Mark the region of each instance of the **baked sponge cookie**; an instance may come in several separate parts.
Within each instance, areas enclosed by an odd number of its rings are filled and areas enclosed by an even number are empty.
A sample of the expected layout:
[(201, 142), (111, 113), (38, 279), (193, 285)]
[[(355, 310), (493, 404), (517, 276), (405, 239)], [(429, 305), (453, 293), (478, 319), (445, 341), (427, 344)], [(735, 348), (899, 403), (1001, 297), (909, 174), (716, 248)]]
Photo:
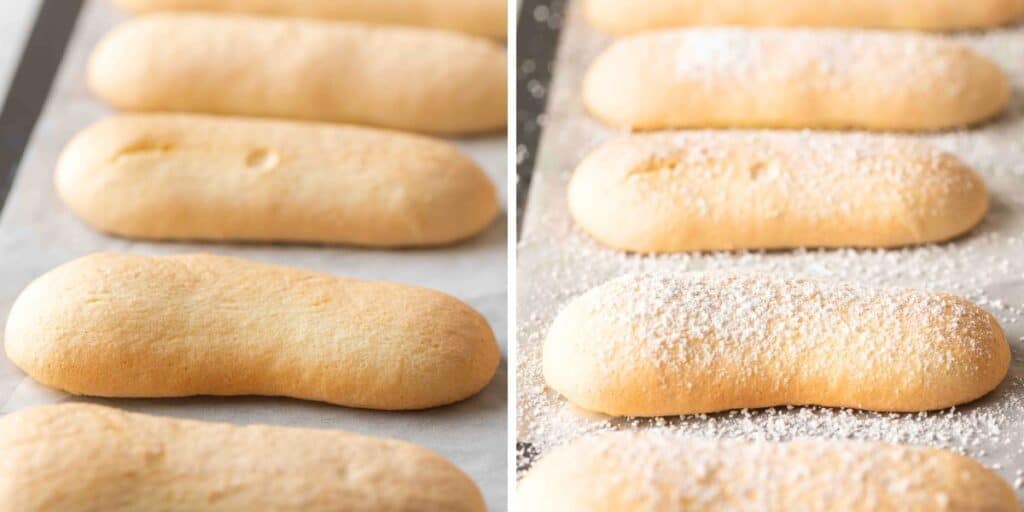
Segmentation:
[(952, 39), (934, 35), (841, 30), (698, 28), (645, 33), (616, 41), (595, 60), (584, 79), (582, 97), (592, 116), (614, 127), (647, 130), (675, 128), (779, 128), (858, 129), (874, 131), (933, 131), (972, 125), (994, 117), (1005, 109), (1010, 96), (1010, 85), (1003, 71), (994, 63)]
[(618, 416), (666, 416), (785, 405), (813, 405), (883, 411), (911, 412), (940, 409), (974, 400), (994, 389), (1007, 375), (1011, 353), (1005, 335), (993, 316), (971, 302), (953, 295), (912, 289), (874, 288), (850, 283), (728, 272), (631, 274), (613, 280), (574, 299), (556, 317), (543, 344), (543, 374), (549, 386), (583, 409)]
[(553, 451), (537, 463), (518, 485), (518, 510), (537, 512), (575, 511), (582, 512), (614, 512), (667, 511), (692, 512), (758, 511), (769, 512), (797, 510), (810, 512), (843, 511), (858, 512), (893, 511), (1018, 512), (1016, 494), (1002, 478), (973, 460), (948, 451), (868, 442), (809, 440), (780, 443), (688, 439), (663, 431), (613, 433), (581, 439)]
[(463, 32), (476, 35), (497, 38), (505, 38), (507, 30), (507, 0), (447, 0), (440, 2), (433, 0), (196, 0), (113, 0), (116, 5), (136, 13), (150, 13), (164, 11), (204, 11), (226, 13), (243, 13), (257, 15), (303, 17), (428, 27)]
[(257, 425), (239, 426), (149, 416), (88, 404), (65, 404), (28, 409), (0, 418), (0, 449), (10, 463), (0, 465), (0, 507), (11, 512), (49, 511), (80, 512), (95, 511), (186, 510), (198, 512), (225, 512), (242, 510), (352, 512), (396, 512), (414, 510), (437, 512), (482, 512), (486, 509), (479, 490), (469, 477), (442, 456), (409, 443), (362, 436), (345, 432)]
[(436, 134), (467, 134), (499, 131), (507, 122), (506, 48), (488, 39), (437, 30), (294, 18), (280, 18), (192, 13), (161, 13), (136, 18), (116, 27), (100, 41), (90, 56), (87, 72), (88, 85), (96, 96), (119, 110), (154, 112), (187, 112), (349, 123)]
[(390, 410), (421, 409), (453, 403), (476, 394), (492, 379), (500, 360), (499, 347), (485, 318), (463, 302), (437, 291), (390, 283), (356, 280), (229, 257), (198, 254), (154, 257), (124, 254), (98, 253), (66, 263), (32, 282), (16, 299), (6, 324), (5, 349), (10, 360), (38, 382), (73, 394), (114, 397), (167, 397), (201, 395), (274, 395), (321, 401), (345, 406)]
[(699, 25), (737, 25), (742, 26), (835, 27), (926, 30), (952, 30), (985, 28), (1009, 23), (1019, 18), (1024, 11), (1024, 0), (723, 0), (711, 2), (700, 0), (646, 0), (642, 2), (624, 2), (620, 0), (585, 0), (584, 7), (588, 20), (599, 29), (616, 34), (625, 34), (658, 29)]
[(970, 230), (982, 220), (989, 206), (987, 189), (981, 177), (959, 159), (928, 144), (904, 136), (794, 132), (748, 132), (720, 131), (643, 134), (616, 140), (599, 147), (579, 165), (568, 187), (568, 207), (577, 224), (603, 244), (622, 250), (647, 253), (810, 247), (889, 247), (949, 240)]
[(66, 147), (58, 162), (55, 180), (60, 197), (83, 221), (100, 230), (129, 238), (346, 244), (375, 247), (415, 247), (448, 244), (473, 236), (492, 224), (499, 210), (497, 190), (482, 169), (450, 143), (421, 136), (355, 126), (185, 114), (127, 114), (102, 120), (79, 133)]

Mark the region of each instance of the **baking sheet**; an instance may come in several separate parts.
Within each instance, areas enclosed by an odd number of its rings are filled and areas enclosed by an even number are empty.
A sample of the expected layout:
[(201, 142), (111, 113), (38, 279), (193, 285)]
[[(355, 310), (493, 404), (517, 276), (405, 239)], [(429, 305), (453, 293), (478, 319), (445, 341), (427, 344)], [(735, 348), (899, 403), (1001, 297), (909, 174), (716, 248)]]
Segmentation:
[[(1015, 95), (1008, 113), (993, 122), (971, 130), (933, 134), (921, 137), (971, 163), (987, 179), (993, 207), (982, 225), (969, 235), (950, 243), (897, 250), (812, 250), (687, 254), (662, 256), (629, 255), (601, 247), (572, 224), (565, 202), (567, 180), (583, 156), (606, 140), (622, 135), (588, 118), (578, 96), (583, 71), (611, 39), (586, 26), (578, 0), (571, 3), (556, 60), (542, 137), (518, 247), (517, 406), (517, 466), (522, 471), (547, 450), (593, 431), (628, 428), (657, 428), (677, 430), (699, 437), (781, 440), (804, 437), (862, 439), (948, 447), (975, 457), (1001, 472), (1024, 497), (1024, 320), (1024, 54), (1024, 28), (1020, 25), (986, 32), (962, 33), (954, 36), (1001, 64), (1013, 81)], [(540, 371), (540, 344), (553, 317), (568, 299), (624, 273), (663, 270), (687, 271), (740, 268), (786, 275), (801, 275), (850, 280), (879, 285), (909, 286), (956, 292), (977, 302), (997, 316), (1011, 341), (1014, 358), (1008, 379), (992, 394), (975, 403), (943, 411), (924, 414), (885, 414), (805, 407), (747, 410), (682, 418), (617, 419), (581, 412), (545, 386)]]
[(32, 23), (39, 7), (40, 0), (23, 0), (16, 2), (10, 2), (4, 5), (0, 22), (0, 98), (6, 97), (7, 92), (24, 45), (32, 28)]
[[(444, 454), (474, 478), (483, 491), (491, 511), (506, 511), (507, 367), (505, 362), (507, 322), (507, 225), (503, 214), (485, 233), (465, 243), (441, 249), (388, 251), (316, 246), (216, 245), (165, 243), (138, 243), (93, 232), (74, 217), (56, 197), (51, 175), (61, 148), (77, 131), (112, 112), (89, 95), (84, 84), (84, 68), (89, 51), (106, 31), (126, 17), (104, 1), (92, 0), (84, 8), (48, 102), (25, 155), (0, 220), (0, 310), (4, 319), (18, 293), (35, 277), (64, 262), (97, 251), (122, 251), (149, 254), (170, 254), (201, 251), (236, 256), (355, 277), (389, 280), (434, 288), (463, 299), (487, 317), (502, 347), (503, 361), (495, 378), (481, 394), (461, 403), (428, 411), (401, 413), (366, 411), (290, 399), (257, 397), (119, 400), (79, 399), (44, 388), (26, 377), (4, 357), (0, 357), (0, 413), (9, 413), (27, 406), (73, 400), (84, 400), (144, 413), (237, 423), (257, 423), (339, 429), (411, 441)], [(506, 197), (506, 140), (503, 134), (458, 141), (458, 145), (484, 166), (499, 190), (501, 198)]]

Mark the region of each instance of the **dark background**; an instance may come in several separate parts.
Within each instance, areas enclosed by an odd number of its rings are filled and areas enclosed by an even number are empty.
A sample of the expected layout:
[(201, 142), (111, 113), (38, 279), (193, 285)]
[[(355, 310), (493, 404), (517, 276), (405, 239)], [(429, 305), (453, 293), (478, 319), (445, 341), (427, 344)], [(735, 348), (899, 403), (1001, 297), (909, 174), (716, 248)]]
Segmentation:
[(520, 226), (530, 186), (540, 134), (543, 130), (542, 115), (546, 109), (547, 95), (567, 0), (523, 0), (517, 25), (518, 42), (517, 47), (516, 79), (517, 111), (516, 120), (517, 142), (516, 152), (517, 192), (517, 226)]
[[(40, 6), (30, 34), (13, 76), (7, 97), (3, 99), (0, 115), (0, 210), (2, 210), (22, 156), (44, 106), (67, 45), (73, 31), (83, 0), (45, 0)], [(0, 16), (4, 15), (0, 6)]]

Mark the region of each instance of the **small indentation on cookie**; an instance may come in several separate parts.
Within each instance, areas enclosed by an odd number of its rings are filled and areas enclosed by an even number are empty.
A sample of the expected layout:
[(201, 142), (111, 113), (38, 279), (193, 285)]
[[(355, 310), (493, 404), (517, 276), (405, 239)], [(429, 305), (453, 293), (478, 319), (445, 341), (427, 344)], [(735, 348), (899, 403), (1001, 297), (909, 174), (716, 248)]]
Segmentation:
[(280, 159), (277, 152), (263, 148), (259, 148), (250, 151), (245, 158), (245, 162), (248, 167), (261, 170), (270, 170), (276, 167), (279, 163)]
[(150, 463), (154, 463), (161, 460), (165, 458), (165, 451), (163, 447), (157, 444), (156, 446), (143, 447), (143, 454), (146, 462)]
[(111, 160), (116, 161), (122, 158), (135, 155), (147, 153), (165, 153), (175, 150), (175, 145), (168, 142), (157, 142), (150, 140), (138, 140), (126, 146), (116, 153)]
[(779, 168), (777, 164), (772, 162), (756, 162), (749, 167), (748, 169), (751, 180), (770, 180), (776, 177), (779, 172)]
[(750, 178), (756, 180), (767, 167), (767, 164), (763, 162), (756, 162), (749, 167)]
[(682, 165), (682, 160), (676, 155), (662, 156), (658, 155), (647, 158), (638, 163), (635, 167), (629, 170), (627, 176), (632, 176), (656, 173), (661, 172), (671, 172)]

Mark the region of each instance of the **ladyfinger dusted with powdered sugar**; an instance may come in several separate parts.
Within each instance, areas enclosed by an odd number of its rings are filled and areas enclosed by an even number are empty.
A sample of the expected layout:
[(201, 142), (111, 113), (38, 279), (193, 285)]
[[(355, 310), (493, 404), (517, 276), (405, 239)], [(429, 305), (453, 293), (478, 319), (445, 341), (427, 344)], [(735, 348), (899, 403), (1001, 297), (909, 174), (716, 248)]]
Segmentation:
[(543, 373), (548, 385), (580, 408), (616, 416), (664, 416), (789, 405), (813, 405), (881, 411), (911, 412), (941, 409), (976, 400), (1002, 383), (1010, 364), (1010, 350), (1005, 335), (993, 316), (978, 306), (955, 295), (911, 289), (875, 288), (851, 283), (726, 272), (703, 273), (626, 275), (598, 287), (571, 301), (555, 318), (543, 344)]
[(617, 0), (584, 0), (585, 11), (589, 21), (602, 30), (617, 34), (624, 34), (668, 28), (701, 25), (776, 26), (803, 27), (835, 27), (925, 30), (946, 30), (977, 29), (1007, 24), (1019, 18), (1024, 11), (1024, 0), (736, 0), (645, 0), (641, 2)]
[(600, 242), (615, 248), (643, 253), (812, 247), (889, 247), (944, 241), (967, 232), (982, 220), (990, 202), (983, 178), (956, 157), (923, 142), (896, 136), (794, 132), (727, 132), (715, 131), (638, 135), (615, 140), (597, 149), (579, 165), (569, 185), (568, 206), (577, 223)]
[(648, 33), (618, 40), (594, 61), (583, 83), (583, 101), (594, 117), (614, 127), (650, 130), (673, 128), (784, 128), (859, 129), (877, 131), (933, 131), (972, 125), (994, 117), (1005, 109), (1010, 96), (1010, 85), (1003, 71), (994, 63), (953, 39), (933, 35), (842, 30), (702, 28)]
[(536, 463), (518, 486), (518, 510), (537, 512), (751, 511), (856, 512), (897, 511), (1016, 512), (1020, 509), (1013, 489), (999, 475), (971, 459), (947, 450), (880, 443), (824, 440), (804, 440), (782, 443), (759, 441), (693, 439), (662, 431), (620, 432), (585, 438), (553, 451)]

